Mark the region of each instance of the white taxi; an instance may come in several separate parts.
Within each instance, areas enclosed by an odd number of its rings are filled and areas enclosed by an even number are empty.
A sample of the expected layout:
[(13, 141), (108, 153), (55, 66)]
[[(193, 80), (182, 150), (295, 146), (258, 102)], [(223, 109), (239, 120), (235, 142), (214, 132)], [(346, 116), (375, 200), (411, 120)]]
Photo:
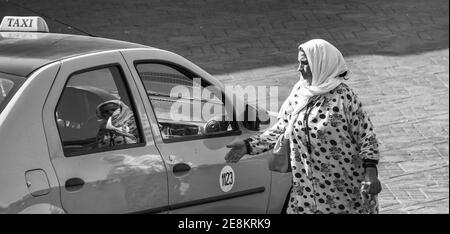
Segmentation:
[[(249, 114), (255, 108), (247, 104), (244, 111), (240, 111), (232, 105), (225, 114), (200, 118), (172, 118), (173, 108), (177, 105), (203, 109), (212, 104), (213, 108), (226, 108), (224, 102), (233, 97), (224, 91), (224, 85), (196, 65), (175, 53), (143, 45), (96, 37), (49, 33), (46, 22), (40, 17), (25, 17), (5, 16), (0, 26), (0, 213), (281, 213), (291, 186), (291, 175), (268, 171), (267, 153), (255, 156), (247, 156), (237, 163), (225, 163), (224, 156), (230, 150), (225, 146), (237, 139), (242, 139), (256, 134), (269, 126), (271, 121), (231, 118)], [(195, 86), (208, 91), (208, 96), (174, 96), (170, 93), (177, 88), (189, 92), (195, 92)], [(265, 113), (260, 109), (256, 113)], [(190, 111), (187, 117), (193, 117)]]

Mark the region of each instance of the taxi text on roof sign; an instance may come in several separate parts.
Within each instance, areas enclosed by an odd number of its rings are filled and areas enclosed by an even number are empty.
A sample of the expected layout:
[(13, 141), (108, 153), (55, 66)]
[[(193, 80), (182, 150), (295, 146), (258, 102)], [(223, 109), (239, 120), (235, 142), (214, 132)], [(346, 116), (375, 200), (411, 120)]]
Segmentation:
[(36, 16), (29, 16), (25, 17), (21, 16), (5, 16), (2, 21), (0, 25), (0, 31), (12, 31), (35, 32), (49, 32), (49, 28), (48, 28), (47, 24), (43, 18)]

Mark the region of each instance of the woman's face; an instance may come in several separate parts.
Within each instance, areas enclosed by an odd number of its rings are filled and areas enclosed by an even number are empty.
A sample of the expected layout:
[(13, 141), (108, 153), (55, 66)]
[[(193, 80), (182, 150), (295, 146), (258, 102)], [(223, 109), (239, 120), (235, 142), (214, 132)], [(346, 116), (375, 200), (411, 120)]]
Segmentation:
[(307, 59), (306, 55), (302, 49), (299, 50), (298, 58), (299, 64), (298, 71), (300, 71), (302, 75), (302, 77), (306, 80), (309, 85), (311, 85), (312, 81), (312, 73)]

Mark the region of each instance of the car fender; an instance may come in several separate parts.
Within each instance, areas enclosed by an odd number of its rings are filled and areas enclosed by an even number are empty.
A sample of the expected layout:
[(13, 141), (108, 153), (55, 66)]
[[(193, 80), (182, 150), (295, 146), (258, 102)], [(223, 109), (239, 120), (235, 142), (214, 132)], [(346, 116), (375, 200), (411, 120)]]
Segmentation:
[(269, 201), (267, 212), (269, 214), (279, 214), (283, 212), (284, 204), (288, 198), (290, 189), (292, 185), (292, 176), (291, 172), (287, 173), (272, 172), (271, 191)]
[(56, 206), (52, 204), (44, 203), (40, 203), (38, 204), (34, 204), (26, 208), (19, 212), (19, 214), (65, 214), (66, 212), (60, 207)]

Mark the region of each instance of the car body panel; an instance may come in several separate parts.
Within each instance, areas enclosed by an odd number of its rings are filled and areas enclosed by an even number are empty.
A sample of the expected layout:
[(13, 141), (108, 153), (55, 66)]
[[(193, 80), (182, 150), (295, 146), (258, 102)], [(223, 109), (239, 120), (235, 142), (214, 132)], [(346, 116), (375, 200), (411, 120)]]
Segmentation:
[[(151, 211), (163, 211), (168, 204), (167, 177), (164, 163), (154, 144), (148, 120), (142, 105), (142, 100), (138, 95), (134, 95), (136, 89), (120, 53), (115, 51), (97, 53), (63, 60), (60, 71), (50, 93), (44, 108), (44, 121), (47, 137), (49, 141), (50, 157), (61, 185), (61, 199), (64, 209), (69, 213), (130, 213), (144, 210)], [(114, 64), (121, 67), (131, 92), (131, 97), (136, 106), (138, 118), (142, 125), (146, 143), (144, 145), (123, 149), (69, 157), (65, 157), (62, 148), (56, 123), (55, 114), (57, 103), (68, 78), (73, 73), (85, 69), (108, 64)], [(85, 182), (83, 187), (75, 191), (64, 186), (65, 182), (72, 178), (79, 178)]]
[[(162, 140), (159, 129), (154, 131), (157, 136), (156, 143), (167, 164), (169, 182), (170, 208), (170, 213), (215, 213), (219, 212), (240, 213), (265, 213), (268, 201), (270, 190), (271, 173), (267, 170), (259, 170), (267, 165), (265, 157), (256, 156), (243, 160), (236, 164), (227, 164), (224, 159), (225, 154), (230, 150), (224, 146), (233, 141), (244, 137), (241, 132), (227, 136), (196, 139), (178, 142), (166, 142)], [(131, 49), (122, 52), (134, 77), (138, 80), (138, 87), (140, 80), (139, 75), (135, 69), (135, 63), (139, 61), (154, 61), (171, 63), (190, 71), (222, 89), (223, 85), (202, 69), (186, 59), (167, 51), (159, 50)], [(235, 180), (231, 190), (226, 192), (221, 189), (220, 182), (221, 170), (226, 166), (233, 167)], [(191, 168), (184, 173), (175, 172), (175, 167), (182, 164), (186, 165)], [(140, 89), (143, 100), (149, 101), (142, 83)], [(149, 113), (153, 123), (157, 122), (154, 113)], [(146, 109), (152, 108), (149, 102)]]
[[(258, 133), (247, 129), (239, 122), (239, 132), (216, 137), (167, 142), (162, 137), (155, 114), (144, 87), (134, 66), (134, 62), (152, 60), (168, 61), (188, 69), (223, 90), (224, 85), (205, 71), (188, 60), (174, 53), (142, 45), (100, 38), (46, 33), (2, 32), (0, 36), (0, 72), (26, 77), (25, 81), (0, 114), (0, 185), (2, 189), (0, 197), (0, 213), (190, 213), (280, 213), (291, 186), (291, 174), (270, 172), (267, 167), (267, 158), (270, 153), (243, 157), (239, 163), (226, 164), (224, 158), (229, 149), (224, 146), (235, 140), (249, 137)], [(139, 146), (65, 158), (56, 122), (55, 110), (63, 89), (69, 76), (74, 72), (108, 64), (120, 65), (130, 90), (130, 97), (136, 105), (136, 113), (140, 122), (145, 143)], [(233, 168), (235, 181), (230, 191), (223, 191), (220, 186), (223, 168)], [(84, 186), (72, 192), (65, 188), (65, 182), (72, 178), (80, 178), (85, 182)], [(189, 166), (190, 170), (174, 172), (176, 165)], [(80, 91), (93, 92), (89, 87), (79, 87)], [(27, 178), (38, 183), (27, 187)], [(109, 96), (100, 92), (97, 97), (105, 99)], [(48, 191), (45, 182), (46, 176), (48, 181)], [(237, 111), (237, 116), (245, 113)]]
[(55, 206), (51, 204), (45, 203), (38, 203), (40, 204), (35, 204), (27, 206), (27, 207), (19, 212), (17, 213), (22, 214), (66, 214), (64, 210), (60, 207)]
[[(283, 209), (285, 204), (289, 198), (289, 194), (292, 184), (292, 173), (286, 173), (272, 172), (272, 176), (271, 189), (270, 198), (267, 210), (267, 214), (279, 214), (285, 211)], [(268, 152), (264, 154), (271, 154)]]
[(135, 48), (146, 48), (147, 46), (133, 43), (109, 39), (76, 35), (65, 34), (18, 32), (0, 32), (0, 72), (17, 75), (25, 77), (38, 68), (55, 61), (58, 61), (67, 58), (87, 54), (118, 49)]
[[(53, 63), (42, 68), (36, 71), (30, 76), (16, 93), (5, 108), (0, 114), (0, 167), (1, 165), (0, 176), (1, 193), (0, 200), (0, 213), (17, 213), (35, 204), (43, 203), (57, 207), (61, 207), (59, 196), (59, 184), (55, 173), (49, 159), (49, 153), (47, 147), (47, 140), (42, 122), (42, 108), (52, 83), (58, 71), (60, 63)], [(45, 171), (50, 189), (46, 195), (36, 197), (32, 196), (27, 186), (26, 176), (26, 172), (37, 169)]]
[[(270, 189), (270, 172), (267, 170), (258, 170), (267, 166), (266, 158), (260, 157), (256, 157), (242, 160), (238, 163), (232, 164), (225, 163), (224, 156), (229, 149), (224, 147), (226, 144), (236, 140), (239, 136), (224, 137), (163, 144), (159, 146), (162, 154), (167, 161), (168, 169), (171, 213), (215, 213), (219, 212), (242, 213), (265, 213)], [(222, 176), (221, 171), (226, 166), (230, 167), (234, 170), (233, 179), (233, 186), (231, 190), (226, 192), (222, 191), (220, 177)], [(187, 164), (191, 169), (185, 173), (176, 173), (174, 169), (178, 164)], [(226, 207), (226, 209), (221, 209), (217, 207)]]

